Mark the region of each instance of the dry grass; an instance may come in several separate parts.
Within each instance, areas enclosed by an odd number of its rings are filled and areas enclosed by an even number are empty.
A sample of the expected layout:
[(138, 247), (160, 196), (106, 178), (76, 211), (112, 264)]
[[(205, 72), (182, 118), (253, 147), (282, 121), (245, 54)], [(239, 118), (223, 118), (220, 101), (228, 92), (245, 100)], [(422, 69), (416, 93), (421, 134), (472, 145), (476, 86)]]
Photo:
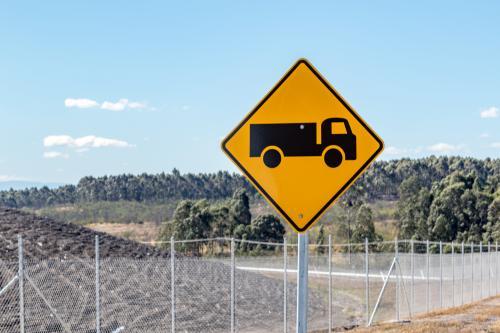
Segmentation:
[(490, 325), (490, 328), (492, 332), (500, 332), (500, 320), (496, 320), (493, 324)]
[(150, 242), (156, 240), (159, 230), (160, 226), (150, 222), (145, 222), (140, 224), (134, 223), (120, 224), (122, 223), (108, 223), (90, 224), (85, 226), (94, 230), (107, 233), (116, 236), (136, 241), (143, 242)]
[(455, 332), (468, 333), (491, 332), (496, 332), (500, 333), (500, 297), (492, 297), (482, 301), (459, 307), (442, 310), (433, 312), (427, 315), (421, 315), (414, 318), (412, 322), (404, 323), (393, 323), (377, 325), (369, 328), (357, 328), (352, 332), (361, 333), (394, 333), (398, 332), (405, 333), (426, 333)]
[(426, 314), (417, 315), (414, 319), (420, 320), (421, 319), (429, 319), (447, 315), (456, 315), (469, 311), (479, 303), (472, 303), (463, 306), (457, 307), (448, 308), (440, 310), (436, 310)]
[[(452, 321), (447, 322), (430, 322), (414, 324), (413, 323), (393, 324), (389, 324), (378, 326), (372, 328), (368, 328), (358, 329), (354, 332), (385, 333), (418, 333), (441, 332), (456, 332), (460, 330), (461, 326), (461, 322)], [(460, 332), (466, 332), (465, 330)]]

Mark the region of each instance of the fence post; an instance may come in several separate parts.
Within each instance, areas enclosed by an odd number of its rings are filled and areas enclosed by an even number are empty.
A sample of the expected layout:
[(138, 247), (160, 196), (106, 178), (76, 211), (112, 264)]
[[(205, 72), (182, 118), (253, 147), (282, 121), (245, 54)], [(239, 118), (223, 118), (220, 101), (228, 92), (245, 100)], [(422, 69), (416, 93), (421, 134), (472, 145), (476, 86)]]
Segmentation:
[(454, 242), (452, 242), (451, 245), (451, 252), (452, 270), (452, 302), (453, 308), (455, 305), (455, 259), (454, 246)]
[(331, 332), (332, 331), (333, 321), (332, 317), (333, 313), (332, 304), (333, 299), (332, 290), (332, 238), (331, 233), (328, 237), (328, 269), (329, 273), (328, 288), (328, 293), (329, 305), (328, 309), (329, 313), (329, 332)]
[(482, 244), (482, 240), (479, 244), (480, 256), (479, 255), (480, 263), (480, 292), (479, 296), (481, 300), (483, 297), (483, 263), (482, 256), (483, 258)]
[[(369, 249), (368, 238), (365, 238), (365, 290), (366, 310), (366, 325), (368, 326), (370, 315), (369, 291)], [(331, 328), (330, 331), (331, 333)]]
[(474, 300), (474, 244), (472, 241), (470, 245), (471, 249), (471, 287), (472, 285), (471, 292), (471, 302), (475, 301)]
[(439, 244), (439, 252), (440, 270), (440, 288), (439, 286), (440, 292), (440, 308), (443, 308), (443, 274), (442, 255), (442, 241), (440, 241)]
[(415, 251), (414, 246), (414, 242), (413, 238), (410, 242), (411, 248), (411, 311), (410, 311), (413, 315), (414, 311), (414, 267), (414, 257)]
[(462, 258), (461, 263), (462, 267), (461, 274), (461, 305), (465, 304), (464, 303), (464, 281), (465, 265), (464, 258), (465, 260), (464, 249), (464, 243), (462, 240), (461, 247), (461, 256)]
[(175, 291), (175, 243), (173, 235), (171, 238), (170, 245), (171, 273), (171, 332), (174, 333), (176, 329), (175, 324)]
[(427, 267), (427, 277), (426, 296), (426, 309), (428, 313), (430, 309), (430, 255), (429, 250), (430, 252), (429, 245), (429, 240), (427, 240), (426, 243), (426, 254), (427, 260), (426, 261)]
[(231, 282), (230, 290), (231, 296), (231, 333), (234, 333), (235, 329), (235, 244), (234, 237), (233, 239), (232, 237), (230, 246), (231, 246)]
[[(400, 321), (400, 297), (399, 280), (399, 276), (397, 272), (396, 273), (396, 320), (399, 321)], [(395, 256), (397, 264), (398, 266), (399, 264), (399, 254), (398, 243), (398, 239), (396, 236), (394, 245), (395, 247)]]
[(487, 265), (488, 271), (488, 296), (491, 296), (491, 245), (489, 240), (488, 242), (488, 267)]
[(495, 250), (496, 250), (495, 254), (496, 258), (496, 275), (495, 273), (496, 278), (495, 289), (497, 295), (498, 293), (498, 283), (499, 275), (498, 277), (499, 266), (498, 245), (498, 241), (496, 241), (495, 246)]
[(24, 295), (24, 262), (23, 243), (22, 236), (18, 234), (18, 260), (19, 266), (18, 270), (19, 288), (19, 302), (20, 332), (25, 333), (25, 318)]
[(100, 306), (100, 264), (99, 241), (99, 237), (97, 234), (95, 237), (95, 288), (96, 316), (96, 333), (100, 333), (101, 332), (100, 325), (100, 311), (101, 313)]
[(284, 329), (284, 333), (287, 333), (288, 329), (287, 320), (287, 272), (287, 240), (285, 236), (283, 240), (283, 244), (284, 270), (284, 291), (283, 289), (284, 295), (284, 305), (283, 312), (284, 310), (283, 317)]

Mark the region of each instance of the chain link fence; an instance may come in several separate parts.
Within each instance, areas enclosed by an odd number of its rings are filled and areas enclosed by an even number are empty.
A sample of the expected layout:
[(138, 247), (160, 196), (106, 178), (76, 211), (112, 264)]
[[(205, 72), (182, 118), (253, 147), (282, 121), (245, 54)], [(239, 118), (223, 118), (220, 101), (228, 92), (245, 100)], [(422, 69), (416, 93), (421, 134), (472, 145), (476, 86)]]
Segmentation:
[[(297, 256), (297, 244), (260, 242), (224, 238), (185, 241), (173, 240), (156, 245), (170, 251), (170, 257), (141, 259), (108, 257), (99, 255), (99, 240), (95, 239), (95, 258), (80, 257), (43, 258), (23, 255), (23, 240), (19, 237), (18, 262), (0, 261), (0, 333), (25, 332), (36, 333), (74, 332), (91, 333), (146, 332), (292, 332), (295, 328)], [(330, 236), (328, 245), (311, 244), (309, 251), (309, 328), (311, 332), (341, 327), (345, 328), (382, 322), (408, 320), (416, 314), (469, 303), (498, 294), (500, 260), (497, 244), (467, 244), (409, 241), (405, 240), (386, 242), (350, 244), (332, 244)]]

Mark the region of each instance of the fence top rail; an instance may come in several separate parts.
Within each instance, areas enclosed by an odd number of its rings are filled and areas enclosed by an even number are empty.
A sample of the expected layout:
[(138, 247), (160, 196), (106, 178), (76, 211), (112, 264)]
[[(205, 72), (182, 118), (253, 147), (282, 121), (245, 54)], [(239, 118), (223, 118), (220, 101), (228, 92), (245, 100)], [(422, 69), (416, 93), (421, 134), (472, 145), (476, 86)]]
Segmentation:
[[(254, 241), (250, 240), (234, 239), (235, 242), (240, 243), (256, 244), (261, 245), (281, 246), (284, 246), (285, 244), (286, 243), (274, 242), (270, 242)], [(285, 245), (290, 246), (296, 246), (296, 244), (290, 244), (288, 243)]]
[[(485, 249), (488, 248), (488, 243), (492, 249), (496, 248), (496, 242), (450, 242), (428, 241), (403, 239), (399, 239), (397, 242), (398, 245), (404, 244), (425, 245), (430, 244), (428, 245), (438, 246), (440, 245), (448, 247), (461, 247), (463, 245), (467, 248), (473, 247), (475, 249), (481, 246)], [(282, 246), (286, 243), (282, 242), (259, 241), (233, 238), (227, 237), (215, 237), (213, 238), (205, 238), (186, 240), (174, 240), (174, 244), (212, 242), (216, 241), (223, 242), (232, 242), (254, 244), (277, 246)], [(366, 242), (352, 243), (332, 243), (332, 247), (347, 247), (364, 246)], [(369, 246), (378, 245), (395, 245), (396, 240), (387, 240), (385, 241), (380, 241), (368, 242)], [(137, 243), (148, 245), (152, 245), (171, 244), (170, 240), (155, 241), (139, 242)], [(330, 245), (322, 243), (309, 243), (309, 247), (326, 248)], [(298, 246), (295, 243), (287, 242), (287, 246), (292, 247)]]

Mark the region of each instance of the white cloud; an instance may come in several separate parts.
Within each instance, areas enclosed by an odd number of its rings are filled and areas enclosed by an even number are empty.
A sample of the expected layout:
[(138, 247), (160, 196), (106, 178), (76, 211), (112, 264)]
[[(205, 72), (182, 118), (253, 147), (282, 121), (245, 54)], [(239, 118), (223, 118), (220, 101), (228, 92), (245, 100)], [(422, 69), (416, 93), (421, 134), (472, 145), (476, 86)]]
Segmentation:
[(145, 103), (137, 102), (130, 102), (127, 104), (128, 108), (133, 109), (141, 109), (146, 108), (146, 104)]
[(140, 102), (132, 102), (125, 98), (120, 99), (116, 102), (105, 101), (101, 104), (94, 100), (89, 99), (85, 98), (67, 98), (64, 102), (65, 106), (69, 108), (80, 108), (84, 109), (89, 108), (96, 108), (100, 107), (102, 109), (119, 112), (125, 110), (126, 108), (131, 109), (143, 109), (147, 107), (146, 103)]
[(60, 158), (69, 158), (69, 155), (67, 154), (55, 151), (48, 151), (43, 153), (43, 157), (47, 159)]
[(101, 106), (101, 109), (104, 109), (112, 111), (123, 111), (129, 102), (128, 99), (120, 99), (119, 101), (115, 103), (107, 101), (103, 102)]
[(400, 155), (406, 152), (406, 149), (402, 149), (392, 146), (388, 146), (388, 147), (384, 149), (383, 153), (389, 155)]
[(429, 150), (433, 152), (445, 153), (456, 152), (461, 150), (464, 148), (463, 145), (454, 145), (446, 143), (438, 143), (428, 147)]
[(74, 140), (71, 136), (65, 135), (51, 135), (53, 136), (48, 136), (44, 138), (43, 143), (44, 147), (63, 146), (70, 145)]
[(43, 143), (44, 147), (50, 147), (63, 146), (76, 149), (81, 151), (82, 150), (92, 148), (110, 147), (121, 148), (133, 147), (133, 145), (121, 140), (109, 138), (99, 137), (92, 135), (75, 138), (68, 135), (52, 135), (44, 138)]
[(64, 102), (65, 106), (69, 108), (74, 108), (72, 107), (81, 108), (92, 108), (97, 107), (100, 105), (95, 101), (90, 99), (82, 98), (75, 98), (77, 99), (71, 98), (66, 98)]
[(19, 181), (27, 182), (28, 181), (32, 181), (31, 179), (24, 177), (19, 177), (15, 175), (10, 175), (0, 174), (0, 182), (4, 182)]
[(184, 111), (186, 111), (190, 110), (191, 107), (188, 105), (184, 105), (180, 108)]
[(396, 155), (403, 156), (410, 156), (414, 155), (419, 154), (423, 151), (423, 147), (409, 148), (400, 148), (393, 146), (389, 146), (384, 149), (383, 154), (385, 156), (398, 156)]
[(481, 111), (480, 113), (480, 117), (483, 118), (497, 118), (499, 115), (499, 108), (495, 107), (491, 106), (493, 107), (490, 107)]
[(24, 180), (26, 180), (18, 177), (7, 175), (0, 175), (0, 182), (15, 181)]
[(495, 142), (490, 145), (492, 148), (496, 148), (500, 149), (500, 142)]
[(490, 137), (489, 133), (485, 133), (487, 132), (483, 133), (480, 135), (480, 138), (486, 138)]

